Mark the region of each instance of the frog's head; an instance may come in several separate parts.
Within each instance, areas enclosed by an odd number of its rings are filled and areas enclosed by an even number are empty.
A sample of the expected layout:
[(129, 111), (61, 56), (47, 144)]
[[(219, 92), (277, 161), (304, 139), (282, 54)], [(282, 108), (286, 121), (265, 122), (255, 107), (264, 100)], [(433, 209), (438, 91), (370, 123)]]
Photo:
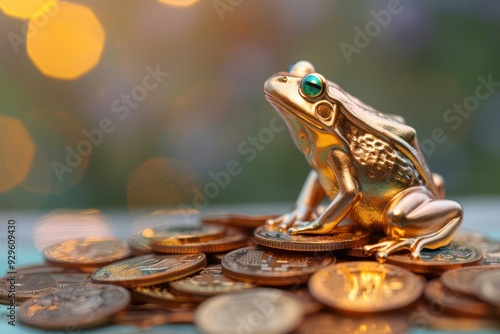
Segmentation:
[(339, 135), (337, 127), (347, 122), (335, 123), (341, 113), (348, 122), (365, 131), (385, 140), (410, 159), (435, 195), (439, 197), (430, 172), (418, 146), (415, 129), (405, 124), (402, 117), (394, 115), (383, 114), (346, 92), (340, 87), (317, 73), (311, 63), (304, 61), (300, 61), (292, 66), (288, 72), (281, 72), (277, 73), (267, 80), (264, 86), (265, 97), (283, 119), (287, 125), (297, 146), (306, 154), (310, 152), (310, 148), (319, 145), (333, 145), (332, 141), (337, 142)]
[(337, 103), (328, 98), (329, 83), (323, 76), (315, 72), (313, 65), (306, 61), (299, 61), (290, 68), (289, 72), (281, 72), (277, 73), (267, 80), (264, 86), (265, 97), (274, 108), (279, 115), (286, 121), (292, 119), (317, 131), (327, 131), (334, 122), (338, 108)]

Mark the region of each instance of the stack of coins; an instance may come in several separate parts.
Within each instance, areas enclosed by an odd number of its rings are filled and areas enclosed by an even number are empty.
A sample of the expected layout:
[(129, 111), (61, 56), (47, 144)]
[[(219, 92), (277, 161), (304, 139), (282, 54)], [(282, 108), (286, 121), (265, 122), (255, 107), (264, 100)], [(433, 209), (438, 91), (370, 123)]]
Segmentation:
[[(187, 224), (178, 219), (162, 223), (162, 216), (154, 215), (155, 223), (130, 237), (126, 243), (117, 239), (90, 237), (68, 240), (49, 246), (42, 251), (47, 264), (18, 269), (16, 280), (18, 315), (22, 323), (43, 329), (56, 330), (78, 329), (109, 324), (127, 324), (144, 329), (164, 324), (194, 323), (202, 333), (238, 332), (253, 333), (300, 333), (407, 332), (411, 327), (450, 330), (500, 328), (500, 272), (498, 244), (475, 232), (461, 232), (448, 246), (433, 250), (424, 250), (418, 260), (411, 259), (407, 251), (390, 255), (384, 264), (376, 262), (374, 257), (363, 253), (361, 246), (378, 241), (379, 236), (371, 235), (346, 222), (338, 227), (334, 234), (325, 236), (313, 235), (292, 236), (276, 227), (266, 225), (265, 221), (273, 216), (225, 215), (198, 216)], [(9, 303), (8, 292), (11, 282), (8, 276), (0, 279), (0, 303)], [(488, 261), (484, 261), (482, 248), (489, 250)]]

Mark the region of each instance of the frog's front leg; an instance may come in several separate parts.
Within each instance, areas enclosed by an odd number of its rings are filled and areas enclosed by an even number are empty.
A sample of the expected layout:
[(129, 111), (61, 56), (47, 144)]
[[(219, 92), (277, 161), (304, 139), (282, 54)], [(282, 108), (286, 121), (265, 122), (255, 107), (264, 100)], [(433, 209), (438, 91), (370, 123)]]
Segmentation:
[(295, 234), (327, 234), (332, 233), (333, 229), (344, 219), (353, 207), (360, 200), (360, 188), (356, 177), (357, 173), (353, 166), (351, 158), (347, 153), (340, 149), (335, 149), (330, 152), (327, 160), (328, 166), (334, 172), (339, 189), (339, 191), (333, 200), (318, 218), (314, 221), (304, 226), (290, 228), (288, 233)]
[(315, 216), (317, 207), (325, 195), (325, 191), (320, 184), (318, 178), (317, 171), (311, 170), (304, 184), (294, 207), (290, 212), (273, 219), (269, 219), (266, 223), (273, 226), (279, 224), (280, 230), (285, 230), (292, 226), (297, 222), (308, 221), (318, 216)]
[(386, 212), (385, 232), (388, 237), (383, 241), (374, 245), (364, 246), (365, 252), (370, 253), (377, 252), (376, 257), (378, 261), (383, 262), (390, 253), (403, 249), (410, 249), (412, 258), (419, 258), (420, 252), (423, 248), (435, 249), (448, 244), (461, 224), (463, 213), (462, 208), (459, 203), (451, 200), (437, 199), (426, 189), (422, 187), (415, 187), (404, 191), (389, 203)]

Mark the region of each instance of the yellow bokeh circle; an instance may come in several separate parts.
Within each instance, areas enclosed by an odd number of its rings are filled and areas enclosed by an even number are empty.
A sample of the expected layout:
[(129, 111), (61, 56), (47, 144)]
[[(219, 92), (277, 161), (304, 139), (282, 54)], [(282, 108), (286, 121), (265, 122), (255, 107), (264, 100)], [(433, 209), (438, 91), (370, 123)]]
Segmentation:
[(0, 7), (4, 13), (8, 15), (16, 18), (25, 19), (29, 19), (36, 13), (40, 10), (44, 10), (48, 6), (53, 6), (58, 0), (0, 0)]
[(35, 145), (24, 125), (17, 119), (4, 115), (0, 115), (0, 192), (6, 192), (22, 183), (28, 174), (31, 168), (35, 151)]
[(51, 77), (68, 80), (78, 78), (90, 70), (99, 62), (105, 42), (105, 33), (98, 19), (90, 9), (80, 4), (70, 3), (57, 3), (50, 11), (39, 11), (30, 19), (27, 35), (27, 50), (30, 58), (43, 74)]

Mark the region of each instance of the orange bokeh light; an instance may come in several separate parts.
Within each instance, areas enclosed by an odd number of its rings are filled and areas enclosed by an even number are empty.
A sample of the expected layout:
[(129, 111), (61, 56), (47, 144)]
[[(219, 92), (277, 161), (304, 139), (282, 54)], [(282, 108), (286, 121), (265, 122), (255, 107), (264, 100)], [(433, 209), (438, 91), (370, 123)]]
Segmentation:
[(200, 0), (157, 0), (161, 3), (168, 5), (179, 7), (186, 7), (190, 6), (199, 1)]
[(27, 49), (29, 57), (40, 70), (44, 74), (51, 77), (70, 80), (80, 77), (91, 69), (99, 62), (105, 42), (105, 33), (98, 19), (90, 9), (80, 4), (70, 3), (59, 3), (52, 11), (52, 16), (41, 10), (31, 18), (28, 28)]
[(49, 7), (53, 7), (58, 0), (0, 0), (0, 7), (4, 13), (8, 15), (16, 18), (25, 19), (29, 19), (35, 15), (39, 10), (45, 10)]
[(35, 150), (35, 145), (24, 125), (19, 120), (5, 115), (0, 115), (0, 192), (6, 192), (23, 182), (31, 168)]

